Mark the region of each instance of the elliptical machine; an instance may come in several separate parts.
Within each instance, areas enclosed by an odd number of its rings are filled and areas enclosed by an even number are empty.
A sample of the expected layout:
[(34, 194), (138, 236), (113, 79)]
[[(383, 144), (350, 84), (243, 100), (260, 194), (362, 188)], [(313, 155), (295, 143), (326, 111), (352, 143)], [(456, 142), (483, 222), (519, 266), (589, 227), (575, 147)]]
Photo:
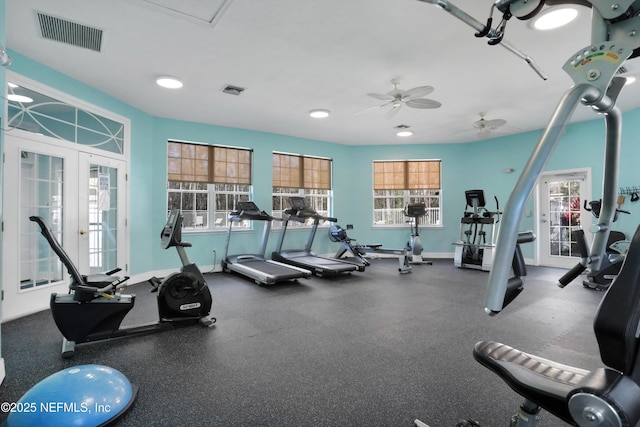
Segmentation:
[(500, 212), (498, 199), (495, 195), (496, 211), (489, 211), (486, 207), (486, 202), (483, 190), (465, 190), (466, 207), (460, 222), (460, 234), (459, 241), (455, 243), (456, 247), (454, 253), (454, 266), (461, 268), (479, 269), (483, 271), (490, 271), (493, 260), (493, 255), (495, 232), (495, 226), (499, 220)]
[(68, 294), (51, 294), (50, 305), (53, 318), (63, 336), (62, 357), (67, 358), (74, 356), (76, 344), (80, 344), (158, 332), (181, 326), (199, 323), (207, 327), (213, 325), (217, 319), (209, 316), (212, 303), (211, 295), (205, 279), (196, 265), (190, 262), (184, 248), (192, 245), (181, 241), (181, 231), (182, 217), (179, 210), (172, 210), (161, 233), (161, 244), (164, 249), (175, 247), (183, 264), (180, 272), (172, 273), (163, 280), (152, 278), (148, 281), (153, 285), (151, 292), (157, 292), (157, 299), (159, 322), (127, 328), (120, 328), (121, 322), (135, 304), (135, 294), (122, 294), (120, 291), (129, 277), (114, 276), (120, 269), (115, 269), (102, 274), (81, 275), (76, 267), (41, 217), (31, 215), (29, 219), (39, 225), (42, 234), (68, 271), (71, 277)]
[(404, 215), (410, 218), (409, 222), (410, 226), (410, 239), (407, 243), (407, 250), (411, 253), (410, 262), (413, 264), (427, 264), (431, 265), (432, 261), (423, 259), (422, 255), (423, 247), (419, 234), (419, 226), (420, 218), (426, 216), (426, 205), (422, 202), (417, 202), (415, 203), (408, 203), (405, 208)]

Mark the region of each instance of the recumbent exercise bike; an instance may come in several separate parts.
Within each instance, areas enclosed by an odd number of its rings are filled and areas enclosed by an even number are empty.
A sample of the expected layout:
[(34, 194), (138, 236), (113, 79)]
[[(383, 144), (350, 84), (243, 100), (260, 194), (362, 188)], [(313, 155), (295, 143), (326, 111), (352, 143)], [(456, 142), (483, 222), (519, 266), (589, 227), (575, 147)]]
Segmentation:
[(192, 245), (181, 241), (181, 231), (182, 217), (179, 210), (171, 210), (161, 233), (161, 245), (164, 250), (175, 246), (183, 265), (180, 271), (172, 273), (162, 280), (154, 277), (148, 280), (152, 285), (151, 292), (157, 292), (157, 301), (159, 321), (155, 323), (125, 328), (120, 328), (121, 322), (133, 307), (135, 302), (135, 294), (122, 294), (120, 290), (129, 278), (114, 276), (121, 269), (116, 269), (100, 274), (82, 275), (41, 217), (31, 215), (29, 219), (39, 225), (42, 234), (68, 271), (71, 277), (68, 294), (52, 294), (50, 300), (51, 312), (55, 322), (63, 336), (62, 357), (67, 358), (74, 356), (76, 344), (86, 343), (159, 332), (179, 326), (198, 324), (209, 327), (217, 320), (209, 315), (212, 304), (212, 297), (205, 279), (197, 266), (190, 262), (184, 248)]

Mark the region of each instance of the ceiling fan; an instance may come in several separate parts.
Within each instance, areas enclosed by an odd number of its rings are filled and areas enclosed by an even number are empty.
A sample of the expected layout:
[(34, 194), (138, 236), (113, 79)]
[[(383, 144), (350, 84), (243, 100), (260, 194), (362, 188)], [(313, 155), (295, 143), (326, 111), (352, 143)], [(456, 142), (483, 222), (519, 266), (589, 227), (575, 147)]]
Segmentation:
[(518, 128), (510, 127), (503, 127), (506, 125), (507, 121), (503, 119), (499, 119), (485, 120), (486, 112), (479, 112), (480, 119), (473, 123), (473, 130), (477, 131), (477, 136), (483, 139), (488, 138), (493, 132), (510, 131), (514, 132), (519, 130)]
[(399, 111), (403, 104), (408, 107), (422, 109), (431, 109), (438, 108), (443, 104), (434, 100), (423, 98), (435, 89), (430, 86), (420, 86), (406, 90), (402, 90), (398, 88), (399, 83), (397, 79), (392, 79), (391, 83), (394, 89), (385, 94), (371, 93), (367, 93), (368, 96), (379, 100), (386, 101), (383, 104), (363, 110), (355, 114), (363, 113), (375, 109), (391, 106), (391, 109), (387, 112), (386, 117), (391, 118)]

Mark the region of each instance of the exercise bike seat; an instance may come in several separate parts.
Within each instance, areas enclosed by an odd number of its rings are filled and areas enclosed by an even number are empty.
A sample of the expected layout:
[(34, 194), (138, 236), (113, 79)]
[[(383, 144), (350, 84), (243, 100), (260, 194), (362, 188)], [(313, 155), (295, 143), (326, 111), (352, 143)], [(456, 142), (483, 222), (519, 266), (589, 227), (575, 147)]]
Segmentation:
[(82, 275), (69, 256), (55, 237), (52, 232), (41, 217), (35, 216), (29, 216), (30, 220), (37, 223), (40, 228), (42, 234), (65, 267), (71, 277), (71, 281), (69, 285), (70, 290), (74, 291), (74, 299), (77, 301), (87, 301), (97, 297), (101, 293), (96, 290), (107, 288), (109, 289), (109, 293), (113, 293), (118, 285), (128, 280), (128, 277), (112, 276), (121, 269), (115, 269), (107, 272), (87, 275)]
[(540, 357), (526, 353), (504, 344), (492, 341), (480, 341), (474, 347), (473, 356), (480, 363), (498, 375), (517, 393), (525, 398), (538, 404), (568, 423), (573, 424), (573, 420), (567, 406), (567, 399), (572, 390), (589, 374), (588, 370), (562, 364)]

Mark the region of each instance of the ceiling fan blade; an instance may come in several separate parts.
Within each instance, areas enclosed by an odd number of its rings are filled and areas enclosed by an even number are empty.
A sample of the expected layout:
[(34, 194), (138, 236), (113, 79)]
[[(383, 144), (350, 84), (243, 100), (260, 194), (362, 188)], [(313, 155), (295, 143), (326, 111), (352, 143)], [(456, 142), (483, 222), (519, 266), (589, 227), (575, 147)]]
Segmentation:
[(367, 112), (385, 107), (392, 104), (392, 101), (390, 101), (379, 105), (378, 105), (371, 107), (365, 109), (354, 113), (354, 115), (359, 115)]
[(415, 87), (406, 91), (402, 92), (402, 100), (407, 101), (413, 99), (420, 98), (427, 95), (432, 92), (433, 92), (434, 88), (430, 86), (418, 86), (420, 87)]
[(426, 109), (430, 109), (437, 108), (441, 107), (441, 103), (437, 101), (429, 99), (424, 99), (412, 99), (406, 102), (406, 105), (413, 108)]
[(392, 109), (387, 112), (386, 114), (386, 118), (389, 119), (395, 116), (400, 109), (402, 105), (400, 102), (396, 102), (395, 104), (394, 102)]
[(376, 99), (383, 100), (393, 100), (394, 98), (394, 96), (390, 94), (385, 94), (371, 93), (367, 93), (367, 96), (369, 96)]
[(507, 123), (506, 120), (500, 119), (495, 119), (491, 120), (487, 120), (484, 122), (486, 126), (491, 128), (494, 129), (503, 126)]

